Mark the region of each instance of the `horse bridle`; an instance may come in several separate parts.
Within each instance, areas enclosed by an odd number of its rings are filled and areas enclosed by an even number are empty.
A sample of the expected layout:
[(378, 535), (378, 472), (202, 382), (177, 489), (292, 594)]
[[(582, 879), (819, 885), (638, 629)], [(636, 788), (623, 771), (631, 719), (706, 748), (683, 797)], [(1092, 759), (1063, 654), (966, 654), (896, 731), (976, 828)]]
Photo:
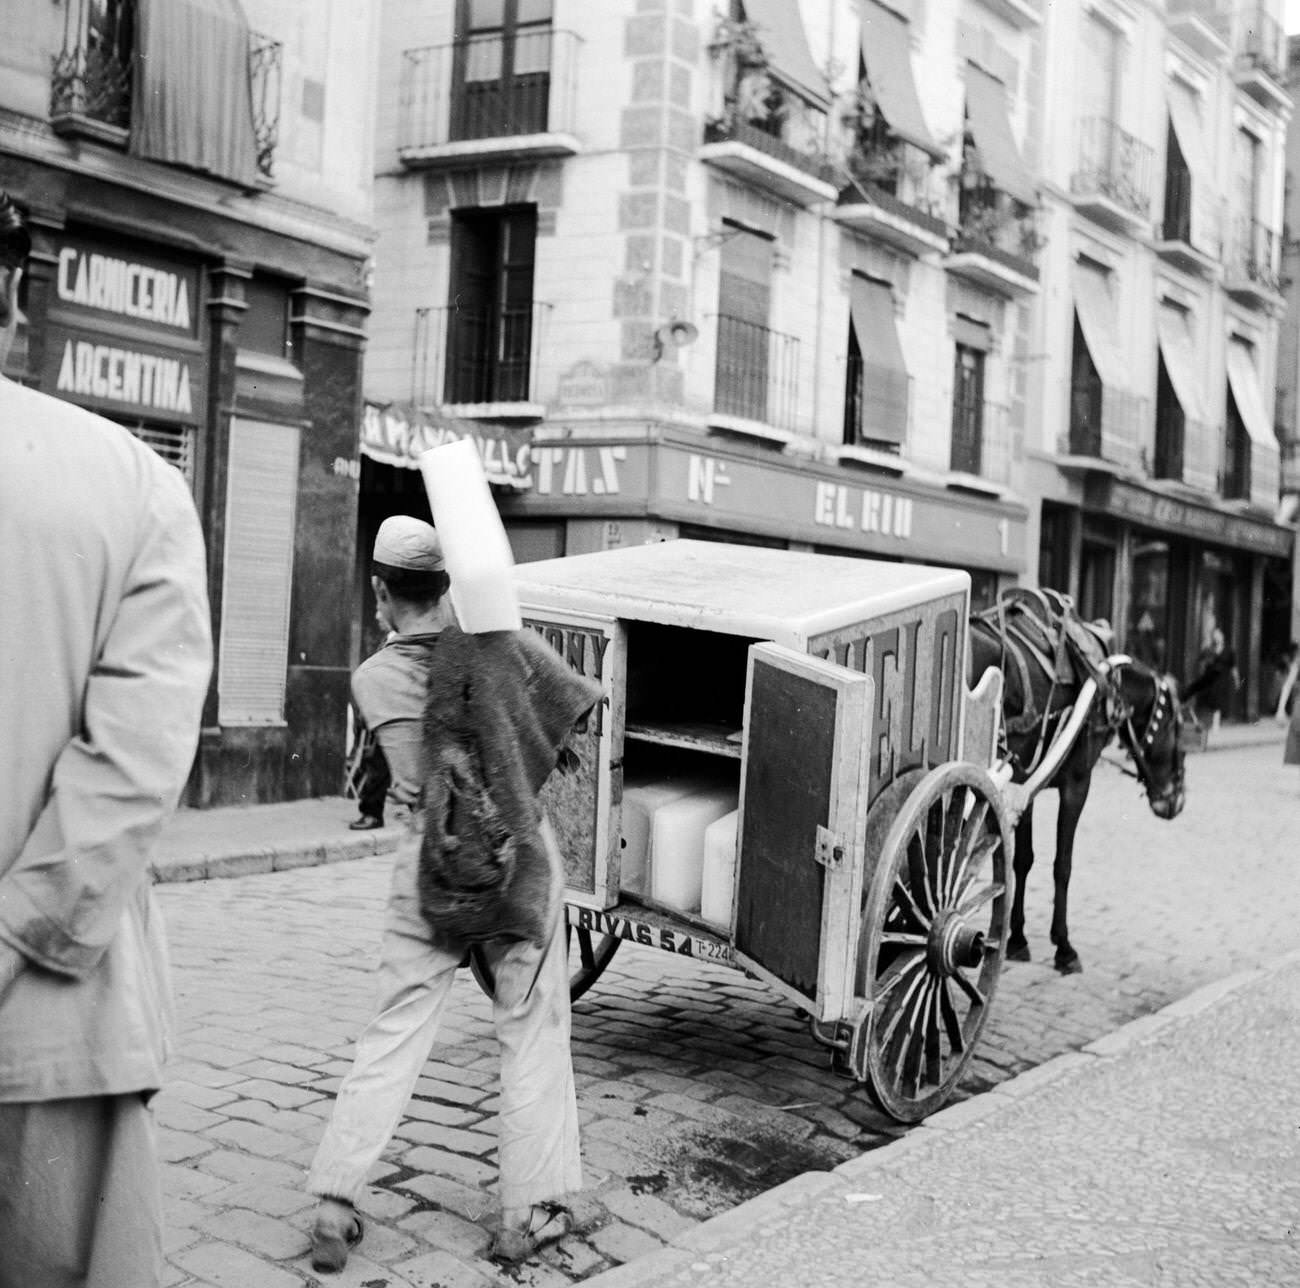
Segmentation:
[(1147, 754), (1167, 721), (1174, 725), (1176, 736), (1182, 720), (1181, 711), (1171, 684), (1164, 676), (1152, 672), (1152, 682), (1155, 689), (1155, 697), (1145, 727), (1139, 732), (1135, 727), (1132, 707), (1120, 693), (1117, 682), (1118, 675), (1132, 660), (1122, 655), (1112, 659), (1108, 674), (1113, 710), (1109, 720), (1111, 727), (1121, 731), (1128, 750), (1136, 767), (1136, 772), (1122, 765), (1118, 766), (1122, 773), (1137, 779), (1152, 799), (1162, 800), (1175, 795), (1181, 788), (1181, 774), (1174, 774), (1168, 788), (1158, 796), (1152, 796), (1151, 785), (1153, 775)]

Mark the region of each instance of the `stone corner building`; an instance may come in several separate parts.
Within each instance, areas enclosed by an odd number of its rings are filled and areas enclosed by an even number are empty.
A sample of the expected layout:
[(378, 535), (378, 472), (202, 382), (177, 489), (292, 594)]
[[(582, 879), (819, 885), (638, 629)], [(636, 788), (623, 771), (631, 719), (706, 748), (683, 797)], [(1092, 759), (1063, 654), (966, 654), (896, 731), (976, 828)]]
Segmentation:
[(216, 665), (187, 802), (194, 805), (279, 800), (338, 792), (343, 782), (349, 671), (356, 643), (350, 604), (355, 590), (356, 446), (367, 287), (371, 78), (354, 73), (371, 62), (373, 24), (367, 8), (338, 0), (263, 0), (195, 5), (164, 0), (18, 0), (8, 7), (0, 83), (0, 180), (28, 214), (36, 241), (23, 301), (25, 317), (6, 375), (94, 410), (139, 435), (183, 472), (194, 493), (208, 544)]

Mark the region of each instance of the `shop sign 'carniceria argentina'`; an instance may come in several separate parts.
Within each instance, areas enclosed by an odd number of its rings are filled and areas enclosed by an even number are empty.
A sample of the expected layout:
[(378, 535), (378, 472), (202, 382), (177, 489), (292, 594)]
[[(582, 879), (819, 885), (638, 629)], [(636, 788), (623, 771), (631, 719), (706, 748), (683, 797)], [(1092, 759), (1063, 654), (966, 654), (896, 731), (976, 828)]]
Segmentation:
[(198, 268), (177, 258), (71, 237), (59, 247), (54, 298), (46, 340), (43, 385), (49, 391), (112, 416), (125, 414), (170, 421), (196, 422), (203, 403), (203, 361), (196, 328)]

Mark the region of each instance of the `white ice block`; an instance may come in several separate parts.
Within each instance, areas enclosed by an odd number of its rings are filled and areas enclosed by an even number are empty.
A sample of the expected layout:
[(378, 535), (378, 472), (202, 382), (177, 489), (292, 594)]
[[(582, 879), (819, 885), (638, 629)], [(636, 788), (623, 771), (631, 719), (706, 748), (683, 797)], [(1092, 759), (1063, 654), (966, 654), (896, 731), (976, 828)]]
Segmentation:
[(679, 912), (699, 913), (701, 902), (705, 831), (710, 824), (737, 808), (737, 790), (733, 788), (712, 788), (665, 804), (655, 811), (652, 827), (651, 895), (656, 902)]
[(724, 931), (730, 931), (735, 889), (739, 810), (733, 810), (709, 825), (705, 830), (700, 912), (704, 920)]
[(512, 551), (488, 485), (477, 447), (467, 438), (422, 452), (419, 462), (434, 521), (441, 542), (451, 585), (451, 600), (460, 628), (467, 633), (520, 629), (522, 624), (514, 581)]
[(630, 894), (645, 895), (650, 894), (653, 859), (652, 846), (652, 822), (657, 810), (668, 803), (703, 790), (712, 785), (711, 781), (687, 776), (674, 779), (625, 780), (622, 807), (622, 839), (620, 889)]

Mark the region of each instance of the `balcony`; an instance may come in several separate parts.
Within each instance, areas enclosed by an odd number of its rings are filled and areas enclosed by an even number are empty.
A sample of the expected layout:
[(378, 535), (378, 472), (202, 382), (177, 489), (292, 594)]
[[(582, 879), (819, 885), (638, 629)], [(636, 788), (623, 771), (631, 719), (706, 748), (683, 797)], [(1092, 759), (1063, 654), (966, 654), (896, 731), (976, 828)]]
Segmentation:
[(471, 311), (447, 306), (416, 309), (413, 353), (411, 402), (418, 407), (440, 406), (462, 417), (537, 419), (545, 413), (537, 394), (537, 376), (545, 329), (552, 305), (537, 301), (491, 310)]
[(862, 138), (847, 161), (852, 181), (841, 189), (832, 216), (839, 224), (914, 256), (947, 251), (949, 239), (948, 225), (932, 209), (924, 194), (930, 170), (930, 160), (918, 149), (901, 140), (890, 140), (877, 144)]
[(1240, 89), (1265, 107), (1275, 111), (1289, 109), (1292, 100), (1284, 85), (1287, 62), (1287, 37), (1281, 25), (1263, 7), (1242, 11), (1238, 16), (1238, 34), (1233, 65), (1234, 81)]
[(1057, 449), (1063, 466), (1119, 472), (1142, 473), (1142, 433), (1149, 420), (1148, 400), (1125, 390), (1105, 385), (1096, 378), (1081, 378), (1066, 382), (1069, 411), (1068, 431), (1058, 439)]
[(714, 409), (708, 420), (711, 428), (777, 442), (787, 442), (797, 431), (799, 403), (798, 395), (799, 339), (734, 316), (722, 314), (717, 317), (717, 355), (715, 375)]
[(1279, 242), (1277, 234), (1266, 228), (1257, 219), (1242, 215), (1237, 220), (1225, 263), (1224, 288), (1236, 299), (1255, 308), (1271, 311), (1282, 308), (1281, 278), (1278, 266)]
[(953, 406), (950, 469), (956, 474), (966, 475), (999, 486), (1008, 486), (1011, 480), (1012, 449), (1009, 408), (1002, 404), (983, 400), (973, 403), (955, 402)]
[(1108, 119), (1094, 117), (1081, 120), (1078, 164), (1071, 178), (1071, 195), (1075, 207), (1097, 222), (1113, 230), (1135, 234), (1146, 229), (1150, 223), (1155, 151)]
[(966, 171), (960, 192), (958, 225), (950, 254), (943, 260), (946, 271), (1007, 297), (1037, 295), (1039, 274), (1035, 260), (1038, 244), (1033, 212), (984, 183), (966, 186), (972, 176)]
[[(125, 148), (130, 137), (138, 31), (135, 0), (121, 0), (115, 5), (96, 4), (88, 0), (67, 0), (63, 44), (51, 67), (50, 125), (56, 134)], [(247, 83), (257, 170), (263, 178), (271, 179), (278, 136), (283, 58), (283, 44), (250, 30), (247, 34)]]
[(442, 45), (404, 51), (399, 88), (398, 156), (405, 167), (418, 168), (451, 165), (477, 159), (519, 160), (573, 155), (581, 150), (575, 127), (576, 97), (582, 41), (575, 33), (545, 28), (535, 31), (467, 37)]
[(1221, 239), (1222, 206), (1215, 207), (1212, 227), (1201, 236), (1212, 239), (1218, 254), (1193, 244), (1193, 177), (1184, 166), (1171, 166), (1167, 169), (1163, 218), (1152, 249), (1166, 262), (1185, 272), (1211, 278), (1217, 271), (1222, 252)]
[(837, 194), (834, 169), (819, 149), (826, 115), (786, 88), (758, 73), (761, 89), (745, 89), (752, 77), (742, 78), (721, 115), (707, 119), (698, 159), (751, 185), (762, 188), (785, 200), (804, 207), (834, 200)]

